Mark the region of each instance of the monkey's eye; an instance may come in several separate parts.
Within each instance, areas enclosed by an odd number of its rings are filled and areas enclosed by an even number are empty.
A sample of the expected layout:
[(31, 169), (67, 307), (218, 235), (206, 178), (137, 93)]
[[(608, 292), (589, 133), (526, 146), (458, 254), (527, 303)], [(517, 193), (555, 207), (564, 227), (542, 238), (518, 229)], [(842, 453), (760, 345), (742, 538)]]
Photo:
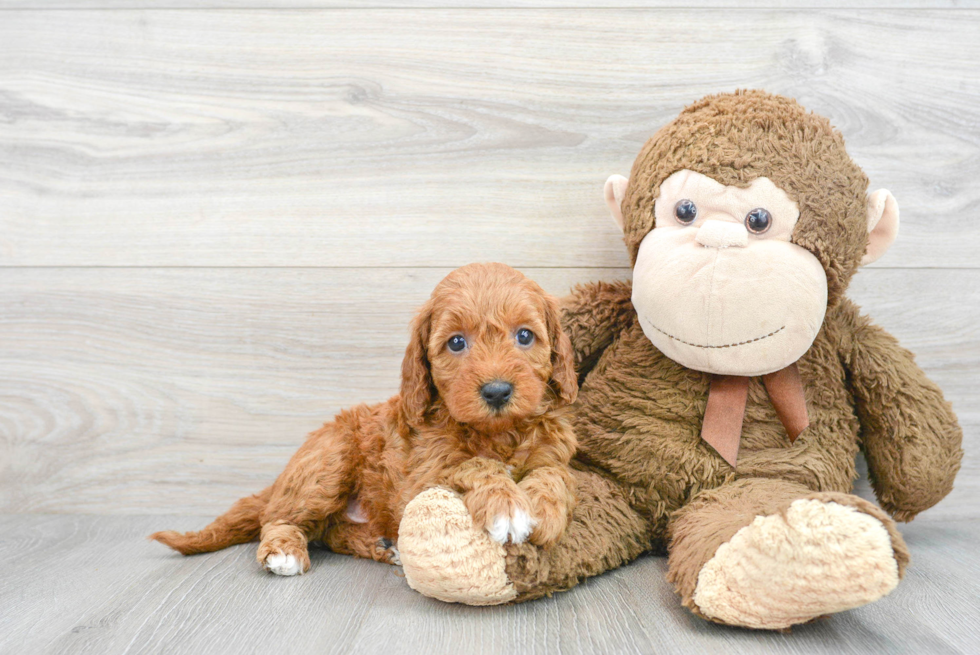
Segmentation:
[(676, 219), (681, 223), (687, 225), (693, 223), (697, 216), (697, 207), (690, 199), (681, 199), (675, 206), (674, 211)]
[(467, 344), (465, 338), (461, 335), (454, 335), (448, 340), (447, 345), (450, 350), (457, 353), (465, 349)]
[(755, 234), (761, 234), (766, 232), (772, 225), (772, 218), (770, 212), (763, 208), (755, 208), (746, 215), (745, 222), (746, 228), (751, 232)]
[(534, 334), (528, 328), (522, 328), (517, 331), (515, 337), (518, 344), (522, 346), (530, 346), (534, 341)]

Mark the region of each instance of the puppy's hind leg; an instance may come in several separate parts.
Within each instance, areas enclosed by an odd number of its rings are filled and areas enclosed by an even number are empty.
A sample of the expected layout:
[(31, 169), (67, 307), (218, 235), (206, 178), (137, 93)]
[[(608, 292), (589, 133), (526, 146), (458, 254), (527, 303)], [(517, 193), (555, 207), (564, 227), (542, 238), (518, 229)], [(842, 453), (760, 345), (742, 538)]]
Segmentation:
[(393, 541), (380, 535), (378, 530), (368, 523), (353, 523), (345, 521), (341, 521), (331, 526), (325, 538), (327, 544), (331, 551), (377, 561), (388, 564), (400, 566), (400, 559), (397, 547)]
[(279, 521), (263, 525), (261, 542), (257, 554), (258, 561), (269, 571), (278, 575), (287, 576), (302, 574), (309, 570), (310, 566), (306, 535), (297, 526)]
[(310, 567), (307, 542), (322, 539), (331, 517), (345, 510), (348, 497), (354, 486), (353, 472), (354, 432), (339, 420), (314, 432), (294, 455), (273, 486), (272, 495), (262, 515), (261, 541), (257, 554), (258, 561), (268, 570), (279, 575), (289, 576), (305, 573)]

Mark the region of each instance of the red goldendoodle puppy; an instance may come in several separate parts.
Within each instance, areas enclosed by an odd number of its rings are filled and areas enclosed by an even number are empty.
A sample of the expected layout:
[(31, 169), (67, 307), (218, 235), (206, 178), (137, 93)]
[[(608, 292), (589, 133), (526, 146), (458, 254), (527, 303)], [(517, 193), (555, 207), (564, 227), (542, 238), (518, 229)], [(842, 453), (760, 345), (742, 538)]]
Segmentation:
[(502, 264), (472, 264), (454, 271), (440, 282), (412, 324), (413, 334), (404, 356), (400, 393), (386, 402), (350, 408), (309, 436), (271, 487), (235, 503), (229, 511), (198, 533), (159, 532), (150, 536), (186, 555), (212, 551), (261, 538), (257, 559), (266, 569), (281, 575), (292, 575), (309, 570), (308, 541), (323, 541), (334, 551), (397, 564), (396, 540), (403, 507), (421, 490), (441, 485), (460, 492), (477, 525), (483, 525), (494, 540), (549, 545), (563, 533), (575, 502), (573, 480), (567, 468), (576, 446), (573, 431), (560, 408), (575, 400), (577, 384), (570, 341), (561, 328), (557, 301), (520, 273)]

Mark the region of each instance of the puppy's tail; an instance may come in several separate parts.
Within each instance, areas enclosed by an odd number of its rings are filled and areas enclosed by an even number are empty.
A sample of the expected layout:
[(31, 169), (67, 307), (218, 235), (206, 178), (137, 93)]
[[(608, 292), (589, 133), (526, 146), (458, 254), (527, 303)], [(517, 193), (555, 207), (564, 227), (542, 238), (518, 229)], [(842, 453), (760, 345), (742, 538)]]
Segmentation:
[(149, 539), (155, 540), (168, 546), (184, 555), (188, 555), (216, 551), (237, 544), (249, 542), (259, 538), (261, 530), (260, 517), (270, 498), (272, 486), (257, 494), (240, 499), (224, 514), (216, 519), (201, 531), (195, 532), (180, 533), (173, 531), (161, 531), (150, 535)]

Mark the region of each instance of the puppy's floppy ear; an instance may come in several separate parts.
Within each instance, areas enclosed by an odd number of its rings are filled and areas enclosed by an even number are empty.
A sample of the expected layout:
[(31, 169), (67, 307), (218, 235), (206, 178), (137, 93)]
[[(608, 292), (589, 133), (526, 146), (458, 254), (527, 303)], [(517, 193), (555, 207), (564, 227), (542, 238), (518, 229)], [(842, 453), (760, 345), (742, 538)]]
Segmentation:
[(410, 424), (417, 425), (421, 424), (427, 409), (433, 401), (432, 379), (427, 351), (431, 327), (432, 311), (432, 302), (428, 301), (411, 323), (411, 335), (402, 364), (402, 376), (400, 393), (402, 406), (406, 419)]
[(555, 298), (548, 296), (546, 300), (546, 322), (552, 349), (551, 361), (552, 365), (552, 382), (561, 399), (566, 403), (570, 404), (575, 401), (578, 391), (578, 381), (575, 369), (573, 349), (569, 338), (562, 329), (559, 305)]

